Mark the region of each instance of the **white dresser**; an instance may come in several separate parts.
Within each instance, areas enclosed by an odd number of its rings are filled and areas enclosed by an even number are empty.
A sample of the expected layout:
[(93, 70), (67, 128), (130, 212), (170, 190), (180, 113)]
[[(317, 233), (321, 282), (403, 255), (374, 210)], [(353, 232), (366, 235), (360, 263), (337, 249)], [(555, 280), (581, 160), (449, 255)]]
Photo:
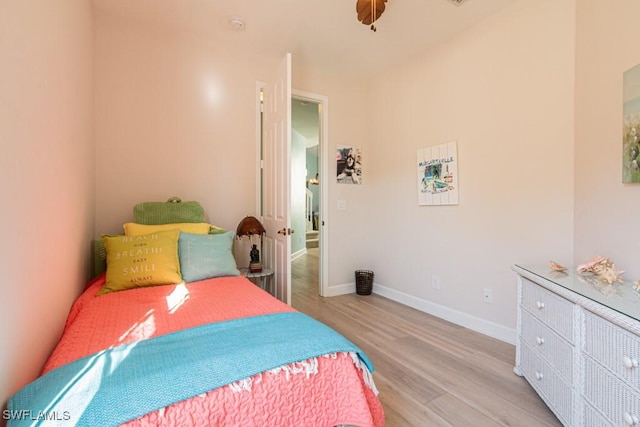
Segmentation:
[(565, 426), (635, 426), (640, 427), (640, 294), (633, 289), (630, 283), (607, 285), (590, 276), (578, 275), (573, 268), (565, 272), (556, 272), (545, 266), (514, 265), (513, 269), (518, 275), (517, 343), (515, 373), (524, 377)]

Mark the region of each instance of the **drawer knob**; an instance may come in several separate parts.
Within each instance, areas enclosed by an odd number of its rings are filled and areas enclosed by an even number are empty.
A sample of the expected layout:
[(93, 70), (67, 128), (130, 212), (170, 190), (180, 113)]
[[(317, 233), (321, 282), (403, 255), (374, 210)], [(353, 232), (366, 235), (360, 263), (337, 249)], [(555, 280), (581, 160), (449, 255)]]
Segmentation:
[(638, 366), (638, 360), (634, 358), (631, 358), (627, 356), (624, 356), (623, 359), (623, 363), (626, 368), (630, 369), (637, 368)]
[(536, 305), (539, 310), (542, 310), (545, 306), (545, 304), (543, 302), (539, 301), (537, 301)]
[(542, 375), (544, 374), (538, 371), (536, 371), (535, 374), (536, 379), (541, 380), (542, 380), (544, 376)]
[(545, 341), (543, 337), (539, 337), (539, 335), (536, 339), (537, 344), (539, 345), (543, 345)]
[(640, 420), (639, 419), (636, 415), (633, 415), (627, 412), (625, 412), (623, 417), (625, 422), (628, 426), (633, 426), (638, 424)]

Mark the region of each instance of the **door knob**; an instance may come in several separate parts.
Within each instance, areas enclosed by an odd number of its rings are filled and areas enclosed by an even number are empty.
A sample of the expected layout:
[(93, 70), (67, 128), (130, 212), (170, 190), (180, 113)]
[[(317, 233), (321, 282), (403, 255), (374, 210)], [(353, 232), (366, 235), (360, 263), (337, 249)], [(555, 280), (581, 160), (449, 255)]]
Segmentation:
[(285, 228), (282, 229), (277, 231), (278, 234), (287, 235), (287, 229)]

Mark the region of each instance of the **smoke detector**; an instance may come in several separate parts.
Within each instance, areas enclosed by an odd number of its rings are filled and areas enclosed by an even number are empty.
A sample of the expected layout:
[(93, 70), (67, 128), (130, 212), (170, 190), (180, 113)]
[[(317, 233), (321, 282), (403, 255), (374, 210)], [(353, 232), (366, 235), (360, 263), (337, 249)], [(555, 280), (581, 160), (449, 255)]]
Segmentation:
[(467, 1), (468, 0), (447, 0), (451, 3), (457, 6), (459, 6), (463, 3)]
[(236, 16), (235, 16), (228, 18), (227, 23), (229, 27), (230, 28), (235, 31), (244, 31), (246, 28), (246, 24), (244, 19), (240, 17)]

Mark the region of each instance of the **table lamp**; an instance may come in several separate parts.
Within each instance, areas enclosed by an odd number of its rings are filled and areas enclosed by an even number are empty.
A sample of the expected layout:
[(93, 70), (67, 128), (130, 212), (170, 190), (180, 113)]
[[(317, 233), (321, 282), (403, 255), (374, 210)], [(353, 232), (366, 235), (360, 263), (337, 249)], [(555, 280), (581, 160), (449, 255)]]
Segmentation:
[[(260, 239), (260, 249), (262, 249), (262, 235), (266, 233), (266, 231), (261, 223), (257, 218), (248, 215), (240, 221), (237, 227), (236, 234), (236, 238), (241, 238), (244, 236), (249, 236), (250, 242), (253, 235), (259, 235)], [(249, 271), (253, 273), (262, 271), (262, 264), (260, 261), (260, 252), (258, 249), (256, 244), (253, 244), (250, 252), (250, 258)]]

